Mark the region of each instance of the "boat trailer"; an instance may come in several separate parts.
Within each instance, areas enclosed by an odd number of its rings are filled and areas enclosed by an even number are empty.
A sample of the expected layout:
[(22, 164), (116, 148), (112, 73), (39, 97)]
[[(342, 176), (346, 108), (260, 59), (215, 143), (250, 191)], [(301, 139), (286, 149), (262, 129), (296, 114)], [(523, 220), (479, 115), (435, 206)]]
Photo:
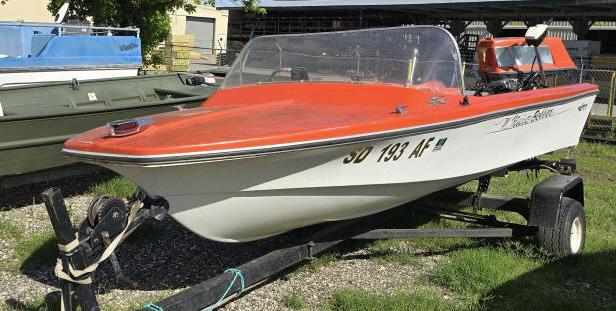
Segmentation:
[[(545, 250), (558, 256), (567, 256), (581, 253), (584, 243), (585, 231), (583, 179), (575, 174), (576, 166), (572, 160), (548, 161), (532, 159), (514, 165), (502, 171), (479, 178), (479, 184), (476, 193), (447, 189), (399, 207), (405, 209), (411, 207), (413, 212), (432, 215), (439, 218), (470, 223), (472, 227), (460, 229), (386, 229), (378, 227), (386, 220), (387, 211), (366, 217), (336, 222), (322, 227), (310, 236), (288, 247), (275, 250), (154, 304), (144, 305), (144, 310), (164, 311), (209, 310), (220, 306), (240, 296), (293, 266), (311, 259), (316, 255), (346, 240), (370, 240), (400, 238), (433, 238), (456, 237), (478, 238), (535, 237)], [(59, 256), (55, 271), (60, 281), (62, 310), (73, 310), (74, 297), (84, 311), (100, 310), (92, 283), (92, 279), (98, 265), (109, 259), (116, 274), (118, 281), (136, 286), (122, 271), (114, 252), (115, 248), (140, 225), (149, 220), (161, 220), (167, 215), (168, 207), (164, 199), (149, 197), (141, 191), (126, 203), (123, 199), (105, 196), (95, 198), (88, 208), (88, 216), (79, 226), (75, 234), (60, 190), (52, 188), (41, 193), (59, 245)], [(486, 194), (492, 177), (505, 176), (509, 171), (525, 171), (536, 174), (540, 170), (547, 170), (556, 173), (534, 186), (530, 198), (517, 198), (499, 197)], [(500, 221), (495, 216), (461, 211), (465, 207), (474, 211), (485, 209), (514, 212), (520, 215), (527, 221), (526, 225)]]

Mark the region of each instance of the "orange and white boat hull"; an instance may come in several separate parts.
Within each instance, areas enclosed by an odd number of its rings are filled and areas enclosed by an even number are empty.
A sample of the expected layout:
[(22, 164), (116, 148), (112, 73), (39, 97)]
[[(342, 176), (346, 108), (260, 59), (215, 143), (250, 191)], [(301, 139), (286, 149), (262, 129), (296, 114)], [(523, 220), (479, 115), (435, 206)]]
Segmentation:
[(237, 242), (255, 240), (297, 228), (323, 222), (353, 218), (376, 213), (440, 190), (461, 184), (524, 160), (577, 144), (596, 94), (589, 93), (541, 107), (535, 106), (502, 111), (481, 117), (383, 133), (380, 138), (365, 139), (352, 137), (346, 142), (280, 151), (258, 152), (241, 156), (152, 164), (132, 164), (101, 160), (95, 162), (131, 179), (151, 194), (164, 197), (170, 204), (170, 214), (185, 227), (206, 238), (224, 242)]

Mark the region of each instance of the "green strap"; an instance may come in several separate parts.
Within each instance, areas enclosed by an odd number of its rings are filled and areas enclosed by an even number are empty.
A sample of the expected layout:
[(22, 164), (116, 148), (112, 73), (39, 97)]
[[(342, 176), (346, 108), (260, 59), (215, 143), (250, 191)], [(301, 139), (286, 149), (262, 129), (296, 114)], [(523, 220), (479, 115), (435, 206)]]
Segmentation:
[(162, 308), (155, 304), (151, 303), (144, 305), (145, 310), (146, 309), (152, 311), (164, 311), (163, 308)]
[[(228, 269), (223, 272), (226, 273), (230, 272), (234, 275), (232, 280), (226, 290), (217, 302), (211, 306), (202, 311), (213, 311), (227, 296), (235, 283), (239, 278), (240, 284), (240, 289), (238, 294), (240, 294), (244, 291), (245, 287), (245, 282), (244, 277), (242, 273), (239, 269), (233, 268)], [(152, 311), (163, 311), (165, 310), (161, 307), (153, 303), (149, 303), (144, 306), (145, 309)]]
[(225, 270), (224, 274), (230, 272), (234, 274), (234, 276), (227, 289), (226, 290), (217, 302), (213, 305), (203, 310), (204, 311), (213, 311), (227, 296), (238, 278), (239, 278), (240, 284), (240, 289), (238, 294), (240, 294), (244, 291), (245, 287), (245, 282), (244, 277), (239, 269), (234, 268), (230, 268), (230, 269)]

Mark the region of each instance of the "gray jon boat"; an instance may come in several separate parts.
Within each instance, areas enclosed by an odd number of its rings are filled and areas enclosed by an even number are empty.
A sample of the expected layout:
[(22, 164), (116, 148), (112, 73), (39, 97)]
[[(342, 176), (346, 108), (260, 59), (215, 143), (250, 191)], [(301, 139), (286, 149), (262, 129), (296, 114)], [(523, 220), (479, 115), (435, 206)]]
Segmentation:
[[(0, 89), (0, 189), (12, 185), (32, 182), (47, 178), (44, 172), (56, 171), (73, 172), (70, 163), (59, 154), (64, 142), (72, 136), (110, 121), (199, 106), (206, 99), (215, 91), (215, 87), (190, 84), (191, 79), (188, 75), (166, 74), (121, 78), (53, 83), (4, 88)], [(54, 172), (54, 176), (60, 176)]]

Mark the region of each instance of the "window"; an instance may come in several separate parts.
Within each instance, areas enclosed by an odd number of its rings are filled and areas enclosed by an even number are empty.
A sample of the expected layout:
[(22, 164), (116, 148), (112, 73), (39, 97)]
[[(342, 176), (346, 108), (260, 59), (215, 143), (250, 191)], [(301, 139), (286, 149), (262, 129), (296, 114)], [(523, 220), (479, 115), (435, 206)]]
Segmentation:
[[(495, 49), (498, 66), (503, 67), (508, 67), (538, 64), (534, 47), (530, 46), (514, 46), (512, 47), (497, 48)], [(549, 47), (540, 45), (539, 50), (543, 64), (553, 64), (553, 59)]]

